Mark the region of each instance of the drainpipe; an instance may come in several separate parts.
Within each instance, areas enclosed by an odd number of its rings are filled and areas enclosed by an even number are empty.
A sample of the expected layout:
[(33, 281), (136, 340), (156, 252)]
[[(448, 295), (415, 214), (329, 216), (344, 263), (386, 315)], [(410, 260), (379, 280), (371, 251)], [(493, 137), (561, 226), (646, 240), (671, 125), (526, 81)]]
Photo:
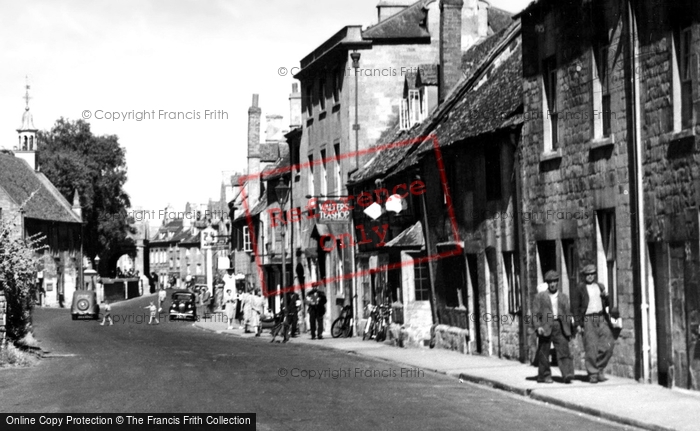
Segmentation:
[(641, 331), (637, 333), (641, 338), (641, 352), (642, 378), (645, 383), (650, 381), (649, 311), (648, 296), (646, 278), (646, 255), (644, 221), (642, 152), (640, 137), (641, 132), (640, 127), (641, 119), (639, 93), (639, 81), (636, 74), (638, 63), (636, 52), (638, 37), (631, 2), (628, 2), (626, 10), (627, 46), (625, 58), (626, 68), (630, 78), (627, 82), (627, 112), (633, 114), (628, 116), (627, 126), (628, 134), (628, 159), (630, 175), (630, 212), (631, 217), (633, 289), (639, 292), (640, 303)]
[[(434, 325), (439, 324), (439, 318), (437, 310), (437, 306), (435, 286), (435, 270), (433, 266), (434, 262), (429, 260), (428, 265), (430, 281), (431, 297), (431, 302), (430, 300), (433, 324)], [(423, 216), (423, 228), (427, 255), (430, 255), (432, 250), (431, 246), (427, 213), (427, 208), (425, 194), (424, 192), (421, 196), (421, 200)], [(418, 174), (415, 179), (419, 180), (421, 179)]]

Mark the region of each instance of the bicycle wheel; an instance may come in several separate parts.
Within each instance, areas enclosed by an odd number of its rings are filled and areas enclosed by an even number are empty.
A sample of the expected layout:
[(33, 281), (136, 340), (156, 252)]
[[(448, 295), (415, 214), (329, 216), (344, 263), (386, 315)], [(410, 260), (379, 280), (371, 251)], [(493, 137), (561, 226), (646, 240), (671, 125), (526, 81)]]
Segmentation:
[(345, 320), (339, 317), (333, 322), (331, 330), (331, 334), (333, 338), (338, 338), (345, 333), (345, 329), (343, 324)]
[(374, 328), (374, 322), (370, 320), (369, 324), (365, 326), (365, 330), (363, 336), (363, 341), (366, 340), (371, 339)]
[(383, 321), (377, 331), (377, 333), (374, 339), (378, 342), (383, 342), (386, 338), (387, 326), (386, 326)]
[(350, 318), (345, 320), (343, 327), (344, 327), (343, 336), (345, 338), (351, 337), (353, 330), (352, 319)]

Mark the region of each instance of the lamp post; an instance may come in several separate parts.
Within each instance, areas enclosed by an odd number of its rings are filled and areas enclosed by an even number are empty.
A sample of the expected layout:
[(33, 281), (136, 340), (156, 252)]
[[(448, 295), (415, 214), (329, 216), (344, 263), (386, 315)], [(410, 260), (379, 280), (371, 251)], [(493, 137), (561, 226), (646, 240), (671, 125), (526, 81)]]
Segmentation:
[[(285, 239), (286, 233), (286, 223), (283, 223), (281, 227), (282, 245), (282, 278), (283, 300), (285, 311), (288, 309), (287, 304), (287, 296), (283, 289), (286, 287), (286, 243)], [(275, 188), (276, 198), (284, 215), (284, 207), (289, 196), (290, 187), (285, 182), (282, 177)]]

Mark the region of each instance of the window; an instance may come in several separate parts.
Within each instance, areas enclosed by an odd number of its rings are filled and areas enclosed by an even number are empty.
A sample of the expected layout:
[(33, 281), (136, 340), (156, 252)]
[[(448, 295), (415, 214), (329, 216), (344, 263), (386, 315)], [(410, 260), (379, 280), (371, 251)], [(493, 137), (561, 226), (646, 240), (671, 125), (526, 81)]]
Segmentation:
[(593, 110), (592, 121), (593, 119), (593, 138), (610, 137), (611, 129), (610, 76), (609, 59), (609, 46), (607, 45), (597, 49), (592, 56), (592, 68), (593, 78), (592, 82)]
[(336, 104), (340, 102), (341, 80), (342, 79), (341, 74), (341, 69), (339, 68), (334, 70), (333, 75), (333, 98), (334, 104)]
[(417, 124), (421, 121), (420, 115), (421, 111), (420, 95), (418, 90), (408, 90), (408, 98), (410, 122), (410, 126)]
[(243, 251), (250, 252), (252, 251), (252, 246), (250, 234), (249, 230), (249, 226), (245, 225), (244, 227), (243, 225)]
[(314, 163), (313, 165), (314, 160), (312, 155), (307, 156), (309, 160), (308, 179), (308, 186), (309, 194), (312, 196), (316, 195), (315, 194), (314, 177)]
[(486, 146), (484, 151), (485, 157), (486, 196), (486, 200), (498, 200), (502, 198), (501, 185), (501, 162), (500, 145), (496, 144), (491, 144)]
[(405, 130), (410, 128), (409, 112), (408, 107), (408, 99), (402, 99), (400, 103), (399, 111), (400, 129)]
[(342, 181), (341, 169), (340, 150), (340, 143), (336, 143), (334, 146), (335, 170), (334, 175), (334, 182), (335, 182), (334, 186), (336, 191), (334, 194), (341, 195), (343, 190), (342, 189), (343, 186)]
[(319, 82), (319, 96), (320, 110), (325, 112), (326, 108), (326, 92), (325, 94), (326, 86), (326, 80), (325, 78), (321, 78)]
[(557, 98), (558, 94), (557, 71), (556, 57), (552, 56), (545, 59), (543, 66), (543, 82), (545, 97), (543, 97), (544, 107), (544, 113), (543, 117), (544, 121), (545, 143), (545, 152), (550, 151), (556, 151), (559, 147), (558, 114)]
[(511, 314), (515, 314), (521, 311), (521, 295), (519, 279), (519, 268), (517, 256), (514, 252), (503, 252), (503, 259), (508, 302), (508, 312)]
[(306, 95), (305, 99), (307, 112), (308, 116), (311, 117), (313, 116), (313, 83), (310, 83), (306, 88)]
[(692, 104), (692, 81), (691, 74), (692, 60), (691, 49), (692, 35), (691, 28), (689, 27), (674, 33), (673, 43), (674, 45), (673, 54), (675, 58), (673, 62), (673, 87), (674, 131), (678, 131), (688, 128), (692, 126), (693, 109)]
[(604, 274), (599, 273), (598, 278), (606, 287), (612, 300), (611, 307), (616, 307), (618, 303), (617, 298), (616, 261), (616, 234), (615, 215), (614, 210), (601, 210), (597, 212), (598, 228), (596, 242), (596, 247), (598, 259), (598, 268), (604, 267), (606, 269)]
[(426, 301), (430, 299), (430, 290), (428, 264), (424, 262), (420, 263), (414, 263), (414, 277), (415, 299), (417, 301)]
[(324, 196), (328, 194), (327, 173), (327, 159), (325, 150), (321, 150), (321, 159), (322, 163), (321, 180), (320, 194)]

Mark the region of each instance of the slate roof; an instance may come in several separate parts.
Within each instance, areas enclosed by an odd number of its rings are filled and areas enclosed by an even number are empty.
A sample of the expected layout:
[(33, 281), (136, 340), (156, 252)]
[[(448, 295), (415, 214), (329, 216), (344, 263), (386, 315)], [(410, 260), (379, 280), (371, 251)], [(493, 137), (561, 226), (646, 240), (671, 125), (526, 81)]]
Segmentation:
[(487, 12), (487, 16), (488, 24), (489, 28), (495, 33), (507, 28), (513, 23), (514, 18), (513, 14), (504, 10), (489, 5)]
[(273, 162), (277, 160), (280, 156), (279, 143), (261, 143), (259, 146), (260, 162)]
[[(254, 217), (258, 215), (266, 209), (268, 205), (267, 200), (267, 193), (263, 193), (261, 197), (259, 202), (252, 208), (250, 208), (250, 217)], [(241, 212), (235, 219), (234, 222), (247, 219), (248, 214), (245, 210), (245, 207), (242, 207)]]
[(380, 40), (402, 39), (407, 38), (411, 39), (430, 38), (430, 34), (425, 24), (427, 15), (426, 6), (436, 0), (421, 0), (390, 17), (366, 29), (362, 33), (363, 39)]
[(418, 70), (416, 78), (416, 82), (417, 86), (426, 85), (438, 85), (439, 81), (438, 64), (424, 64), (418, 66)]
[[(451, 120), (454, 116), (452, 109), (465, 109), (465, 103), (471, 106), (472, 94), (465, 98), (464, 93), (475, 85), (474, 80), (491, 61), (497, 49), (510, 38), (514, 31), (520, 32), (520, 22), (516, 21), (507, 29), (482, 41), (487, 46), (480, 48), (474, 46), (464, 54), (463, 61), (465, 57), (476, 64), (469, 68), (470, 75), (462, 79), (445, 101), (422, 122), (407, 130), (399, 130), (398, 117), (382, 135), (374, 148), (383, 147), (381, 151), (376, 152), (372, 158), (349, 178), (351, 183), (358, 183), (387, 174), (391, 171), (397, 172), (417, 163), (418, 159), (414, 154), (419, 143), (404, 145), (391, 146), (392, 143), (399, 143), (417, 139), (432, 133), (434, 128), (438, 126), (445, 116)], [(509, 101), (503, 104), (510, 105), (515, 97), (520, 105), (522, 103), (521, 86), (521, 75), (515, 76), (512, 69), (514, 65), (521, 71), (521, 59), (519, 53), (512, 53), (509, 59), (511, 68), (507, 75), (510, 80), (506, 83), (509, 90), (505, 94)], [(478, 125), (455, 123), (451, 126), (458, 128), (463, 127), (473, 133), (494, 125), (498, 121), (484, 121), (492, 115), (490, 109), (482, 105), (474, 114), (481, 119)], [(449, 136), (438, 135), (440, 146), (448, 144)], [(432, 147), (433, 140), (427, 140), (421, 148), (421, 153)], [(495, 87), (496, 94), (488, 94), (494, 100), (498, 99), (498, 87)], [(504, 127), (506, 119), (502, 119), (498, 127)], [(496, 111), (495, 115), (500, 117), (504, 113)], [(516, 86), (518, 90), (515, 94), (510, 94)], [(486, 103), (481, 97), (478, 103)], [(501, 73), (504, 65), (497, 69)], [(504, 106), (497, 109), (509, 109)], [(398, 164), (399, 168), (393, 170)]]
[[(21, 205), (26, 201), (24, 208), (26, 218), (71, 223), (82, 223), (81, 217), (74, 213), (70, 204), (47, 178), (41, 173), (34, 171), (26, 161), (10, 154), (0, 153), (0, 186), (17, 205)], [(27, 200), (31, 195), (31, 199)]]
[(290, 162), (290, 155), (288, 152), (276, 160), (274, 164), (268, 166), (262, 171), (261, 176), (261, 181), (269, 181), (277, 179), (281, 177), (290, 173), (289, 169), (283, 169), (289, 166)]
[[(522, 61), (521, 46), (519, 43), (517, 47), (510, 55), (493, 73), (482, 85), (464, 93), (458, 88), (453, 95), (457, 95), (459, 99), (444, 119), (437, 124), (433, 132), (438, 136), (440, 147), (446, 147), (460, 141), (522, 123)], [(399, 172), (417, 163), (423, 154), (434, 149), (432, 141), (428, 140), (420, 144), (419, 149), (408, 156), (398, 165), (395, 171)]]
[[(183, 229), (183, 219), (172, 219), (163, 226), (160, 227), (154, 234), (150, 241), (151, 244), (158, 243), (168, 243), (174, 241), (177, 236), (182, 233)], [(163, 233), (170, 234), (169, 233), (173, 233), (172, 239), (167, 234), (164, 239), (160, 239), (160, 234)]]
[(484, 58), (497, 44), (501, 39), (506, 29), (503, 29), (498, 32), (478, 43), (473, 45), (466, 51), (462, 54), (462, 66), (463, 76), (469, 76), (473, 72), (474, 68), (482, 62)]

